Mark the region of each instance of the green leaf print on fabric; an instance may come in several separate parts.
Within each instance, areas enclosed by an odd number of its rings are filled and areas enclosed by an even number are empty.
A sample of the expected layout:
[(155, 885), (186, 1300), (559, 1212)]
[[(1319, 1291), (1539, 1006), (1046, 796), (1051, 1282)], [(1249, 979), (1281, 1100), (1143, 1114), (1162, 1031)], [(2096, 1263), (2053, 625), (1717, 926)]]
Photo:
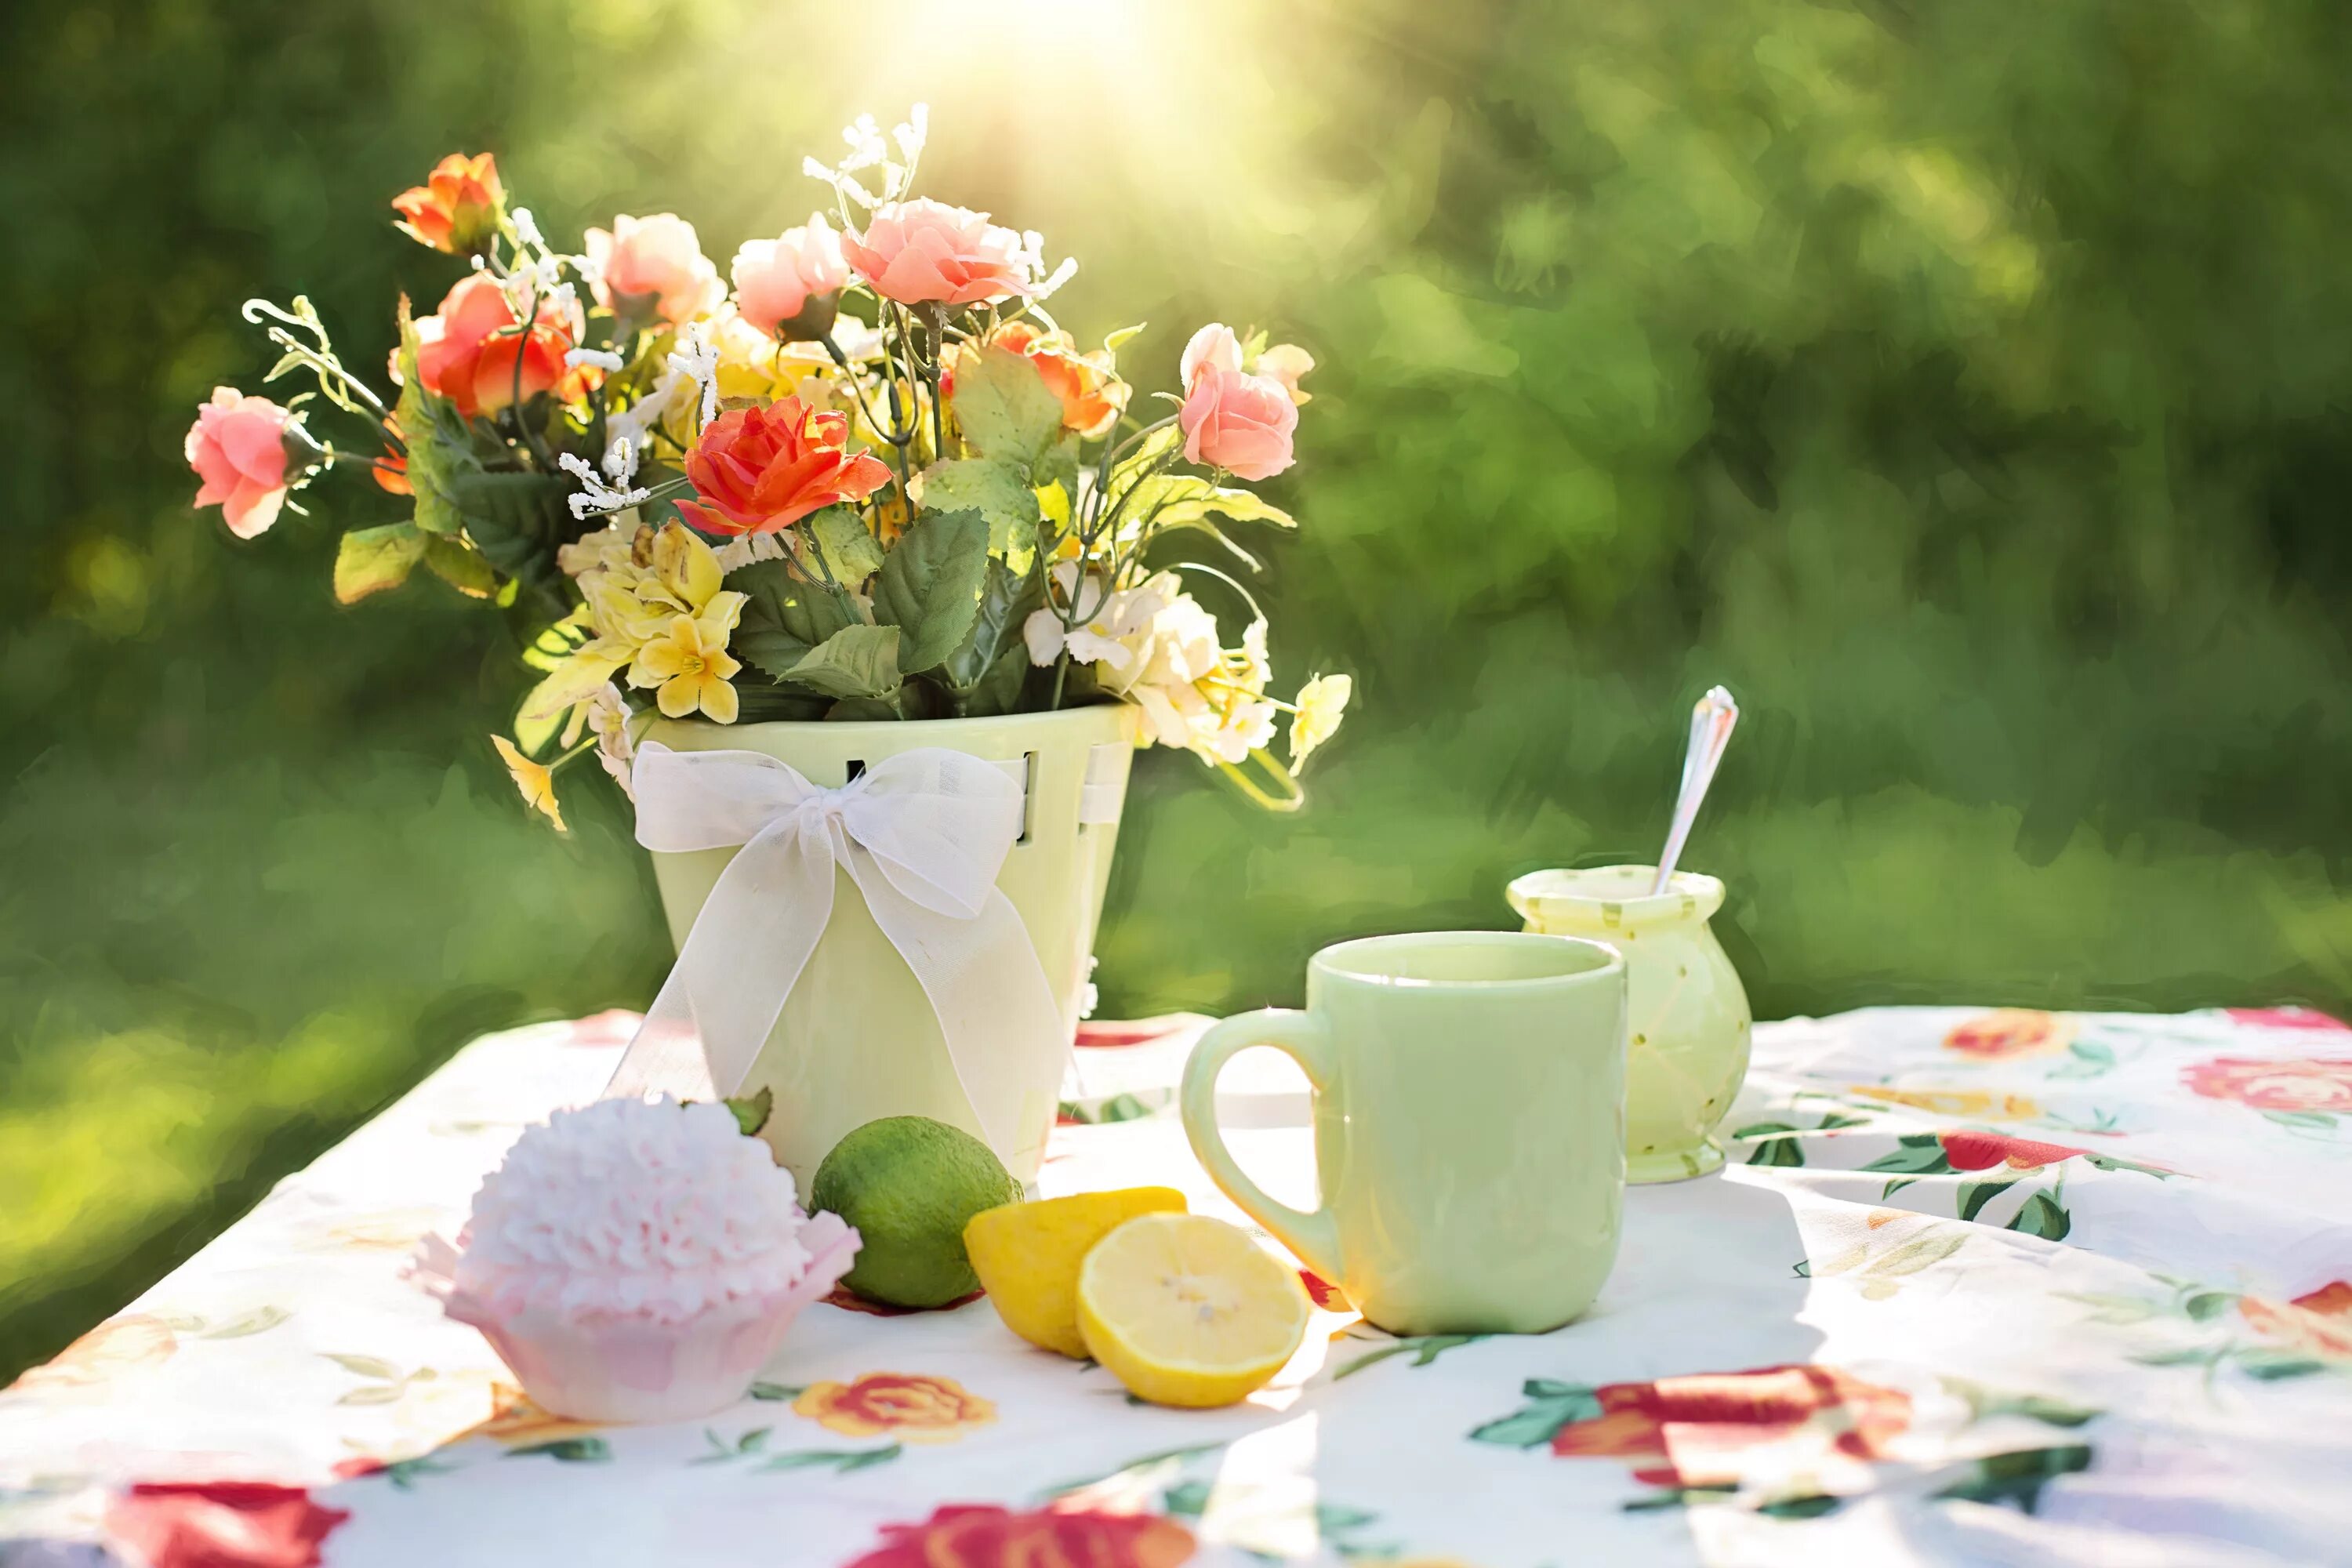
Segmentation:
[(1488, 1339), (1492, 1335), (1474, 1333), (1421, 1336), (1404, 1338), (1354, 1360), (1332, 1373), (1335, 1382), (1391, 1358), (1410, 1352), (1413, 1354), (1412, 1365), (1416, 1367), (1429, 1366), (1445, 1352)]
[(609, 1463), (613, 1458), (609, 1444), (599, 1436), (583, 1436), (562, 1439), (509, 1449), (504, 1457), (508, 1458), (543, 1457), (572, 1463)]
[(829, 1467), (838, 1474), (845, 1474), (895, 1461), (903, 1455), (903, 1445), (894, 1442), (879, 1448), (851, 1450), (803, 1450), (770, 1456), (753, 1468), (761, 1472), (775, 1472)]
[(2101, 1077), (2116, 1067), (2116, 1057), (2111, 1048), (2098, 1042), (2077, 1039), (2069, 1045), (2069, 1059), (2045, 1075), (2050, 1079), (2084, 1079)]
[(1934, 1494), (1937, 1499), (2012, 1504), (2028, 1515), (2036, 1511), (2043, 1487), (2057, 1477), (2088, 1470), (2094, 1455), (2090, 1446), (2078, 1444), (1994, 1454), (1971, 1461), (1964, 1476)]
[(1468, 1436), (1472, 1441), (1528, 1449), (1548, 1443), (1570, 1422), (1598, 1418), (1602, 1410), (1591, 1386), (1559, 1383), (1546, 1379), (1532, 1379), (1524, 1384), (1521, 1394), (1531, 1402), (1522, 1410), (1475, 1427)]
[(2071, 1231), (2071, 1216), (2051, 1194), (2037, 1192), (2028, 1198), (2024, 1205), (2004, 1228), (2053, 1241), (2063, 1239)]

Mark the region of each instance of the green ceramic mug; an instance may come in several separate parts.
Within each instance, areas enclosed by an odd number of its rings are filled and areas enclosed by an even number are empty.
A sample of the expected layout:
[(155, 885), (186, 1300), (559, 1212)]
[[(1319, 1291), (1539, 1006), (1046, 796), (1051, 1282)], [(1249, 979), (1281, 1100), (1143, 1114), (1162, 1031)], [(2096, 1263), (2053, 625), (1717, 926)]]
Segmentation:
[[(1626, 980), (1621, 955), (1601, 943), (1536, 933), (1470, 931), (1374, 937), (1326, 947), (1309, 962), (1305, 1011), (1273, 1009), (1235, 1016), (1211, 1028), (1193, 1051), (1182, 1077), (1182, 1118), (1195, 1154), (1221, 1188), (1380, 1327), (1400, 1334), (1547, 1331), (1579, 1317), (1595, 1300), (1617, 1254), (1625, 1173), (1623, 1148)], [(1323, 1206), (1307, 1214), (1274, 1201), (1236, 1167), (1215, 1122), (1215, 1080), (1233, 1054), (1260, 1044), (1284, 1050), (1298, 1062), (1314, 1088), (1314, 1133)]]

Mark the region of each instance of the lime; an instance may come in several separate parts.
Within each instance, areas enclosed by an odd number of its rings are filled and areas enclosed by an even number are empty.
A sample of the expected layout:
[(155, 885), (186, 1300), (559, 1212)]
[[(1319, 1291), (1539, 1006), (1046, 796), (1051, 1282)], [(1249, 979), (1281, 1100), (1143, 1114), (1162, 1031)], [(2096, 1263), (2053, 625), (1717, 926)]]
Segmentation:
[(858, 1231), (862, 1245), (844, 1282), (861, 1296), (885, 1304), (918, 1308), (937, 1307), (971, 1294), (981, 1287), (962, 1241), (965, 1226), (979, 1212), (1020, 1200), (1022, 1190), (991, 1150), (972, 1134), (928, 1118), (907, 1115), (868, 1122), (849, 1133), (824, 1158), (811, 1186), (812, 1208), (835, 1214)]

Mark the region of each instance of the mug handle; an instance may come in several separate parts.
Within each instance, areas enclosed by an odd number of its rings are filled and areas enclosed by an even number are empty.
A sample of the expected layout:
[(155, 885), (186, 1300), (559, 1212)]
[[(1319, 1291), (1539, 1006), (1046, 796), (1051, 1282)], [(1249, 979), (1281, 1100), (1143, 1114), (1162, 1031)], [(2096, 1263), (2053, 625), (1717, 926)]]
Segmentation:
[(1181, 1089), (1181, 1115), (1191, 1146), (1205, 1171), (1236, 1205), (1289, 1247), (1315, 1274), (1336, 1284), (1343, 1277), (1336, 1223), (1327, 1205), (1308, 1214), (1275, 1201), (1242, 1172), (1226, 1147), (1215, 1116), (1215, 1084), (1227, 1061), (1242, 1049), (1263, 1045), (1283, 1051), (1301, 1067), (1318, 1096), (1327, 1089), (1332, 1073), (1328, 1039), (1323, 1025), (1310, 1014), (1286, 1009), (1265, 1009), (1234, 1016), (1212, 1026), (1196, 1044), (1184, 1068)]

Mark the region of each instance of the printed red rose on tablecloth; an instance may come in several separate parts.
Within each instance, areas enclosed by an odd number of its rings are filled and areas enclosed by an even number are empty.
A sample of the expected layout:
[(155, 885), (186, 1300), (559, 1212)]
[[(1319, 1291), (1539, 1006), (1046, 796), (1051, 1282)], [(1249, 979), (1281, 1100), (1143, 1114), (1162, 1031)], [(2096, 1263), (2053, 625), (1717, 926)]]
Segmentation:
[(1970, 1019), (1948, 1030), (1942, 1042), (1945, 1050), (1982, 1060), (2006, 1060), (2064, 1051), (2075, 1033), (2073, 1020), (2063, 1016), (2029, 1009), (1999, 1009)]
[(110, 1541), (131, 1549), (132, 1560), (151, 1568), (315, 1568), (320, 1562), (320, 1543), (351, 1516), (347, 1510), (319, 1507), (303, 1489), (258, 1482), (140, 1483), (111, 1503), (104, 1525)]
[(2272, 1008), (2231, 1008), (2224, 1011), (2234, 1023), (2271, 1028), (2288, 1028), (2323, 1032), (2352, 1032), (2352, 1026), (2322, 1012), (2297, 1005)]
[(1985, 1171), (2000, 1164), (2017, 1171), (2032, 1171), (2090, 1152), (2084, 1149), (2011, 1137), (1987, 1131), (1963, 1130), (1937, 1134), (1948, 1163), (1955, 1172)]
[(1017, 1511), (996, 1506), (943, 1505), (922, 1523), (885, 1526), (882, 1545), (854, 1560), (846, 1568), (1175, 1568), (1193, 1558), (1198, 1545), (1192, 1532), (1173, 1521), (1157, 1515), (1112, 1513), (1072, 1507)]
[(2221, 1058), (2189, 1067), (2182, 1073), (2185, 1085), (2199, 1096), (2240, 1103), (2260, 1110), (2336, 1112), (2352, 1112), (2352, 1058)]
[(2250, 1296), (2240, 1298), (2240, 1313), (2258, 1333), (2276, 1343), (2322, 1360), (2352, 1363), (2352, 1282), (2337, 1280), (2284, 1303)]
[(1559, 1457), (1612, 1457), (1635, 1461), (1634, 1479), (1654, 1485), (1687, 1488), (1737, 1487), (1760, 1463), (1775, 1472), (1817, 1468), (1840, 1458), (1859, 1462), (1882, 1458), (1911, 1421), (1910, 1395), (1822, 1365), (1797, 1364), (1725, 1373), (1706, 1373), (1661, 1379), (1653, 1383), (1606, 1385), (1591, 1390), (1601, 1414), (1569, 1421), (1553, 1433), (1549, 1447)]

